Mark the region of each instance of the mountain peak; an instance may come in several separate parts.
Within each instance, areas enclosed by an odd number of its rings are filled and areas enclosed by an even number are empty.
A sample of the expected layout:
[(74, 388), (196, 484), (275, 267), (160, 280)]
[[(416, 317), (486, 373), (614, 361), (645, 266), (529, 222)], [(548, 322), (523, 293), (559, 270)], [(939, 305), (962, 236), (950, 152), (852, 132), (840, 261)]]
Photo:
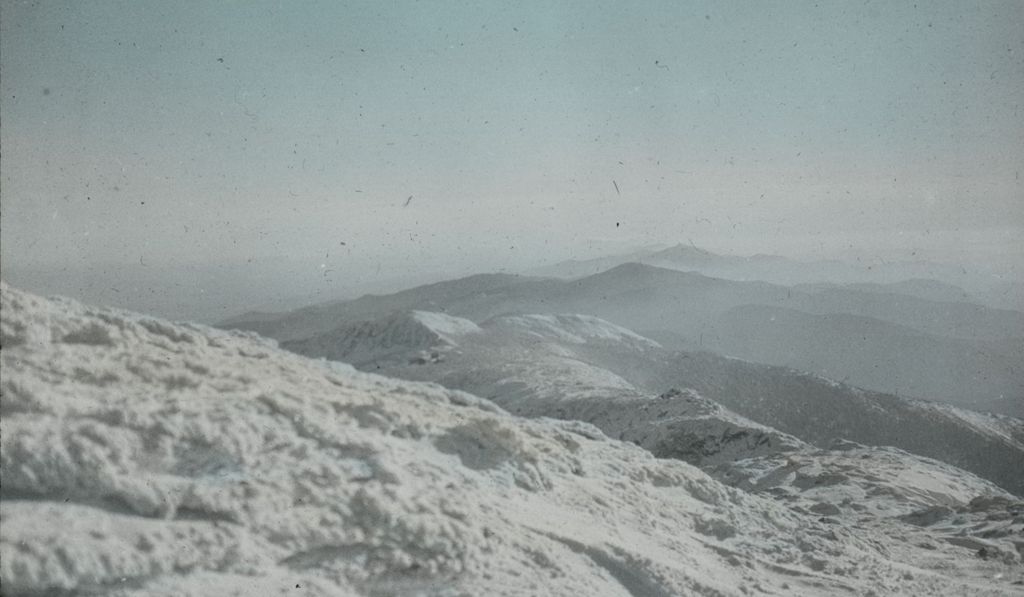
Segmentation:
[(698, 247), (692, 244), (678, 243), (661, 251), (663, 252), (671, 251), (674, 252), (688, 252), (706, 255), (715, 255), (715, 254), (707, 250)]
[(657, 252), (652, 255), (652, 259), (669, 259), (698, 258), (702, 260), (719, 259), (721, 256), (706, 250), (697, 247), (691, 244), (684, 244), (680, 243), (666, 249)]

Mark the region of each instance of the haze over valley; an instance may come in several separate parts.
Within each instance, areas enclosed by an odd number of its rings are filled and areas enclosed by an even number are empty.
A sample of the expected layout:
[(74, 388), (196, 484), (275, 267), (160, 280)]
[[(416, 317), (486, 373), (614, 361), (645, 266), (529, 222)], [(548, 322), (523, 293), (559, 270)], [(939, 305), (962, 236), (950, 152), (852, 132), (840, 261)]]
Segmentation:
[(0, 22), (0, 594), (133, 597), (233, 595), (716, 597), (762, 595), (1024, 595), (1024, 118), (1024, 3), (556, 2), (454, 4), (318, 2), (1, 2)]

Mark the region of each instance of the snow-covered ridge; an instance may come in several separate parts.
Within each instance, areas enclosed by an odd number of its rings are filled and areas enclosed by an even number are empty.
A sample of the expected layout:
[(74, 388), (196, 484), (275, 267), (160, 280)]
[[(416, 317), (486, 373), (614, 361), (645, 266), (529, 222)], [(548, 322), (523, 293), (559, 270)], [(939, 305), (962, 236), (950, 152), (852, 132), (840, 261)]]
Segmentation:
[(3, 286), (0, 290), (2, 386), (0, 430), (0, 580), (5, 594), (176, 595), (560, 595), (631, 596), (785, 594), (1008, 594), (1017, 588), (1005, 562), (973, 559), (950, 574), (950, 562), (919, 559), (921, 551), (884, 533), (863, 538), (718, 482), (684, 462), (656, 459), (640, 448), (610, 440), (589, 424), (515, 418), (482, 399), (431, 384), (398, 381), (290, 354), (257, 337), (35, 297)]
[(635, 443), (647, 449), (660, 458), (676, 458), (705, 468), (720, 464), (762, 456), (776, 455), (810, 449), (809, 445), (797, 438), (745, 418), (704, 397), (692, 390), (679, 390), (673, 389), (652, 400), (635, 401), (633, 405), (625, 401), (607, 406), (602, 414), (590, 420), (611, 436)]
[(590, 340), (619, 341), (629, 341), (633, 343), (655, 347), (661, 347), (658, 343), (623, 327), (594, 316), (575, 314), (541, 315), (532, 314), (528, 315), (512, 315), (495, 317), (481, 324), (485, 329), (493, 327), (529, 334), (542, 339), (547, 338), (577, 344), (583, 344)]
[[(394, 294), (318, 305), (281, 315), (275, 319), (235, 320), (230, 324), (285, 341), (304, 339), (352, 322), (379, 318), (398, 310), (438, 311), (480, 322), (503, 315), (538, 313), (580, 313), (597, 317), (648, 336), (669, 348), (734, 355), (747, 360), (819, 373), (869, 390), (941, 400), (971, 408), (1021, 417), (1022, 369), (1016, 365), (1024, 359), (1024, 314), (967, 304), (928, 300), (903, 294), (854, 290), (809, 290), (762, 282), (756, 275), (743, 282), (633, 263), (609, 263), (584, 278), (569, 280), (477, 276), (408, 289)], [(538, 325), (538, 340), (553, 338), (552, 332)], [(753, 267), (752, 273), (767, 261), (755, 258)], [(799, 271), (808, 264), (793, 264)]]
[(480, 328), (474, 323), (467, 319), (456, 317), (441, 313), (425, 311), (412, 311), (411, 316), (425, 326), (445, 338), (451, 340), (456, 337), (461, 335), (480, 332)]
[[(377, 321), (344, 326), (305, 342), (285, 342), (282, 346), (310, 357), (344, 360), (364, 370), (412, 380), (434, 382), (491, 399), (514, 414), (583, 420), (594, 423), (612, 437), (638, 443), (655, 453), (697, 462), (753, 456), (754, 443), (785, 433), (821, 447), (836, 439), (850, 439), (871, 445), (891, 445), (948, 462), (988, 479), (1019, 495), (1024, 489), (1019, 462), (1024, 456), (1024, 420), (967, 412), (953, 407), (866, 392), (813, 374), (763, 366), (703, 353), (673, 353), (625, 329), (592, 316), (501, 315), (481, 323), (480, 330), (445, 339), (405, 313), (396, 325), (394, 314)], [(697, 417), (693, 400), (648, 401), (672, 388), (692, 389), (719, 409), (726, 406), (729, 412)], [(397, 328), (404, 331), (383, 342), (381, 329)], [(753, 420), (770, 426), (768, 431), (758, 430)]]
[(976, 430), (980, 433), (1000, 439), (1008, 445), (1024, 451), (1024, 420), (1012, 417), (986, 413), (984, 414), (950, 405), (935, 402), (919, 401), (913, 401), (914, 406), (922, 411), (930, 411), (948, 418), (956, 420)]

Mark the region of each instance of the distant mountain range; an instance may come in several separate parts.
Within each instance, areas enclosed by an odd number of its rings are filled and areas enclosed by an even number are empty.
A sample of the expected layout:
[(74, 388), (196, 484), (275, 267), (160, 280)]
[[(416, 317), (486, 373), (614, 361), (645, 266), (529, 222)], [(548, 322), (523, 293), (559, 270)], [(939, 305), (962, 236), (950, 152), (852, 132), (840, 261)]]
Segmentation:
[(733, 280), (770, 282), (783, 285), (821, 285), (844, 286), (856, 290), (898, 294), (938, 301), (957, 302), (979, 302), (995, 308), (1024, 310), (1024, 283), (1019, 280), (1006, 279), (999, 274), (973, 272), (959, 266), (923, 261), (889, 261), (851, 262), (836, 260), (801, 261), (773, 255), (736, 256), (718, 254), (690, 245), (680, 244), (669, 248), (640, 250), (623, 254), (585, 260), (571, 260), (530, 270), (526, 273), (543, 277), (578, 278), (595, 274), (625, 263), (640, 263), (670, 269), (697, 272), (708, 276)]
[[(976, 409), (1024, 416), (1024, 313), (969, 303), (931, 300), (907, 294), (825, 286), (788, 287), (767, 282), (730, 280), (629, 262), (590, 276), (569, 280), (488, 274), (428, 285), (385, 296), (371, 296), (313, 306), (282, 314), (249, 314), (224, 322), (225, 326), (251, 330), (284, 341), (305, 339), (347, 324), (376, 319), (396, 311), (418, 310), (440, 312), (479, 322), (504, 314), (569, 313), (589, 314), (642, 333), (670, 347), (695, 351), (706, 350), (759, 362), (788, 366), (877, 391), (944, 401)], [(912, 282), (901, 286), (936, 289), (944, 287)]]

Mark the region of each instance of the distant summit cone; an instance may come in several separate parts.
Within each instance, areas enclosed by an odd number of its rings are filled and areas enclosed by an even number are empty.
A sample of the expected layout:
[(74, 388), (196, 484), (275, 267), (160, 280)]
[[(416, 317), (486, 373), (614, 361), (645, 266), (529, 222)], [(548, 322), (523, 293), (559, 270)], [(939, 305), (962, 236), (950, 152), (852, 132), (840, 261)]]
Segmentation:
[(655, 265), (664, 265), (679, 268), (701, 270), (721, 266), (728, 258), (692, 245), (678, 244), (674, 246), (652, 254), (645, 262)]
[(662, 255), (666, 256), (671, 255), (692, 255), (715, 256), (715, 254), (711, 252), (691, 244), (679, 243), (675, 245), (664, 249), (656, 253), (656, 255)]

